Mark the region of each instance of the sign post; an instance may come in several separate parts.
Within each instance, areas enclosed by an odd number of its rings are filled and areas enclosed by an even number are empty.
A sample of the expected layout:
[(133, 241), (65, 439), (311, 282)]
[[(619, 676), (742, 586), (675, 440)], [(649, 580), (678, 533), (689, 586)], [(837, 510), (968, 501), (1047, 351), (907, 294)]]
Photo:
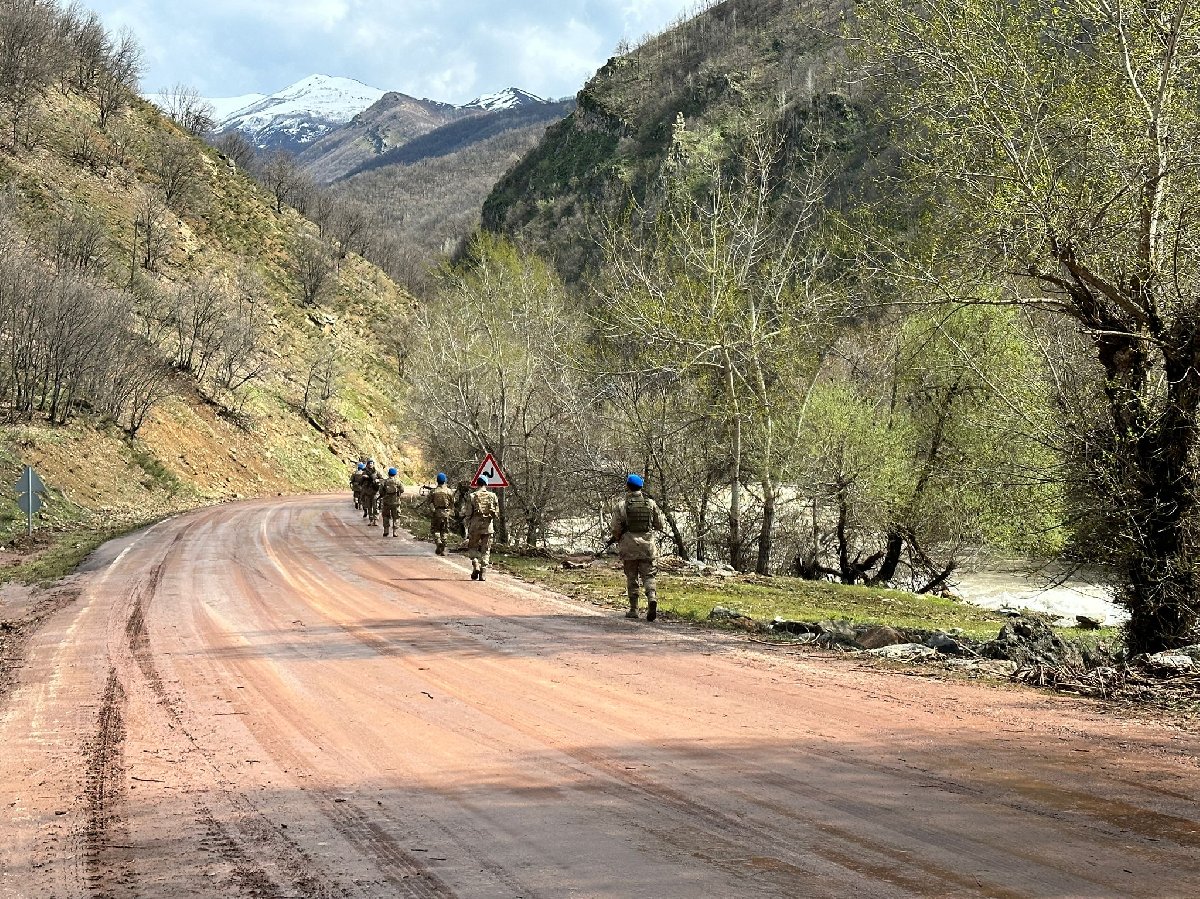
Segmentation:
[(488, 488), (503, 488), (509, 486), (509, 482), (497, 462), (493, 454), (489, 452), (481, 463), (472, 482), (472, 486), (482, 480)]
[(19, 508), (27, 515), (28, 533), (31, 537), (33, 533), (33, 517), (43, 506), (42, 496), (47, 490), (45, 483), (32, 467), (27, 465), (24, 469), (20, 478), (14, 486), (17, 492)]

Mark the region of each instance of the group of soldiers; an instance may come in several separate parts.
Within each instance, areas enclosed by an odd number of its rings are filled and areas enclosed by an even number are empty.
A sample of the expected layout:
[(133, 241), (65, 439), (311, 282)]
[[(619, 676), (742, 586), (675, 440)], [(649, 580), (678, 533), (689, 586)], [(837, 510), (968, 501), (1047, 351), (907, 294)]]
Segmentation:
[[(490, 561), (490, 552), (495, 519), (499, 513), (499, 500), (482, 478), (477, 479), (473, 488), (468, 482), (460, 482), (457, 491), (451, 491), (447, 485), (447, 476), (439, 471), (434, 488), (421, 488), (424, 495), (421, 507), (429, 510), (436, 554), (445, 556), (448, 536), (451, 530), (467, 536), (467, 548), (472, 567), (471, 580), (485, 580)], [(360, 464), (350, 478), (355, 508), (361, 510), (370, 527), (376, 526), (382, 512), (384, 536), (397, 536), (400, 505), (404, 489), (395, 468), (388, 469), (386, 478), (381, 477), (372, 459)]]
[[(646, 596), (646, 621), (655, 621), (657, 614), (656, 574), (659, 551), (653, 532), (666, 530), (666, 521), (659, 506), (644, 493), (644, 479), (636, 474), (629, 474), (626, 480), (626, 496), (614, 507), (610, 520), (610, 536), (606, 546), (615, 544), (623, 564), (629, 603), (626, 618), (638, 619), (640, 592)], [(436, 555), (445, 555), (448, 536), (451, 530), (466, 536), (468, 556), (472, 567), (471, 580), (486, 580), (495, 520), (500, 510), (498, 499), (483, 478), (477, 478), (473, 486), (464, 480), (454, 492), (447, 485), (447, 476), (439, 471), (434, 488), (422, 488), (424, 496), (421, 506), (429, 510)], [(386, 478), (379, 476), (373, 459), (360, 464), (350, 480), (356, 510), (361, 508), (369, 526), (375, 526), (382, 511), (384, 536), (395, 537), (403, 488), (395, 468), (388, 468)]]
[(401, 498), (405, 489), (398, 477), (398, 470), (393, 467), (389, 468), (385, 477), (377, 470), (374, 458), (365, 462), (360, 462), (350, 479), (355, 508), (363, 510), (363, 517), (371, 527), (377, 526), (382, 512), (383, 535), (395, 537), (399, 514)]

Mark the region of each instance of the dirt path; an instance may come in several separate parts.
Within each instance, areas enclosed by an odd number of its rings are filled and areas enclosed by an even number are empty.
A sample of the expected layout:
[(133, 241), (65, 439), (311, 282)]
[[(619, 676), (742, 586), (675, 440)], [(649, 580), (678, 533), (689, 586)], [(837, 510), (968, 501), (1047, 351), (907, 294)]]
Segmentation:
[(0, 707), (0, 896), (514, 897), (943, 896), (1195, 896), (1200, 882), (1200, 739), (1176, 731), (1107, 717), (1094, 705), (1032, 693), (936, 682), (865, 670), (837, 657), (794, 657), (672, 627), (626, 621), (495, 576), (482, 585), (467, 580), (463, 562), (361, 526), (346, 497), (245, 503), (181, 516), (112, 546), (28, 640), (27, 655)]

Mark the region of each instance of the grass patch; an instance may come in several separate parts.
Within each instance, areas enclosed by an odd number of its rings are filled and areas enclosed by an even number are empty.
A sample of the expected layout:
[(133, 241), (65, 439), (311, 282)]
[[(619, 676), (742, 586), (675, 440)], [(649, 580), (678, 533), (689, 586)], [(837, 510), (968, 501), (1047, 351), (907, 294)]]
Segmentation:
[(132, 461), (145, 472), (149, 479), (149, 483), (143, 482), (144, 486), (155, 486), (170, 495), (174, 495), (180, 490), (182, 486), (178, 478), (146, 447), (139, 443), (129, 443), (129, 449)]
[[(895, 627), (947, 632), (957, 629), (970, 638), (983, 641), (994, 639), (1008, 616), (959, 601), (892, 590), (789, 578), (734, 577), (725, 579), (660, 572), (658, 583), (659, 615), (718, 628), (729, 627), (707, 619), (714, 606), (724, 606), (763, 623), (778, 618), (806, 621), (848, 621), (853, 624), (879, 623)], [(623, 571), (610, 566), (564, 569), (558, 560), (542, 556), (525, 556), (494, 549), (492, 563), (509, 574), (574, 598), (615, 609), (627, 608)], [(1084, 645), (1118, 642), (1119, 629), (1081, 630), (1077, 628), (1059, 628), (1062, 638)], [(418, 539), (429, 539), (429, 520), (406, 506), (402, 521)], [(451, 538), (450, 547), (456, 547), (456, 538)]]
[(142, 525), (123, 528), (88, 529), (55, 534), (45, 548), (39, 551), (29, 560), (0, 570), (0, 584), (16, 581), (29, 584), (45, 586), (71, 574), (87, 557), (104, 543)]
[[(660, 572), (658, 589), (660, 615), (720, 627), (707, 619), (714, 606), (724, 606), (764, 623), (776, 618), (806, 621), (848, 621), (853, 624), (879, 623), (895, 627), (947, 632), (958, 628), (965, 636), (978, 640), (993, 640), (1008, 616), (959, 601), (892, 590), (786, 578), (704, 578)], [(501, 552), (492, 554), (494, 562), (509, 573), (573, 597), (615, 608), (625, 608), (626, 601), (623, 572), (608, 567), (567, 570), (548, 558), (514, 556)], [(1064, 638), (1084, 644), (1113, 641), (1119, 632), (1113, 628), (1085, 631), (1075, 628), (1058, 629)]]

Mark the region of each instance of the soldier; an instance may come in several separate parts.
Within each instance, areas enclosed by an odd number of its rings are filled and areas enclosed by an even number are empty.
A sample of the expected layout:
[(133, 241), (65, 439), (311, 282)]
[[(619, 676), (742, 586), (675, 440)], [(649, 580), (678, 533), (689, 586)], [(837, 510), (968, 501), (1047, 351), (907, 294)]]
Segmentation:
[(431, 533), (435, 542), (435, 552), (439, 555), (445, 555), (447, 534), (455, 505), (455, 494), (446, 486), (447, 476), (439, 471), (437, 475), (437, 486), (429, 492), (425, 500), (431, 509)]
[(471, 580), (485, 581), (485, 572), (490, 563), (490, 549), (494, 526), (494, 520), (499, 510), (499, 504), (497, 496), (488, 490), (486, 481), (481, 477), (476, 480), (476, 488), (469, 496), (469, 515), (467, 519), (468, 553), (472, 566)]
[(380, 482), (375, 466), (374, 459), (367, 462), (363, 472), (364, 476), (360, 489), (361, 501), (364, 512), (364, 518), (368, 519), (369, 526), (377, 526), (378, 510), (377, 502)]
[(644, 480), (635, 473), (627, 476), (627, 495), (613, 510), (610, 525), (611, 532), (610, 543), (617, 542), (626, 577), (629, 607), (625, 617), (635, 620), (638, 616), (639, 578), (647, 600), (646, 621), (654, 621), (657, 615), (656, 566), (659, 551), (652, 532), (665, 530), (666, 522), (657, 504), (643, 493)]
[(383, 521), (383, 535), (395, 537), (401, 499), (404, 489), (403, 485), (398, 478), (398, 470), (394, 467), (389, 467), (386, 479), (382, 481), (379, 490), (379, 495)]
[(364, 475), (365, 463), (358, 463), (356, 471), (350, 476), (350, 486), (353, 494), (354, 506), (356, 510), (362, 508), (361, 499), (361, 485)]
[(467, 533), (467, 525), (470, 515), (470, 502), (471, 486), (468, 481), (459, 481), (454, 494), (454, 513), (455, 529), (459, 536), (466, 537)]

